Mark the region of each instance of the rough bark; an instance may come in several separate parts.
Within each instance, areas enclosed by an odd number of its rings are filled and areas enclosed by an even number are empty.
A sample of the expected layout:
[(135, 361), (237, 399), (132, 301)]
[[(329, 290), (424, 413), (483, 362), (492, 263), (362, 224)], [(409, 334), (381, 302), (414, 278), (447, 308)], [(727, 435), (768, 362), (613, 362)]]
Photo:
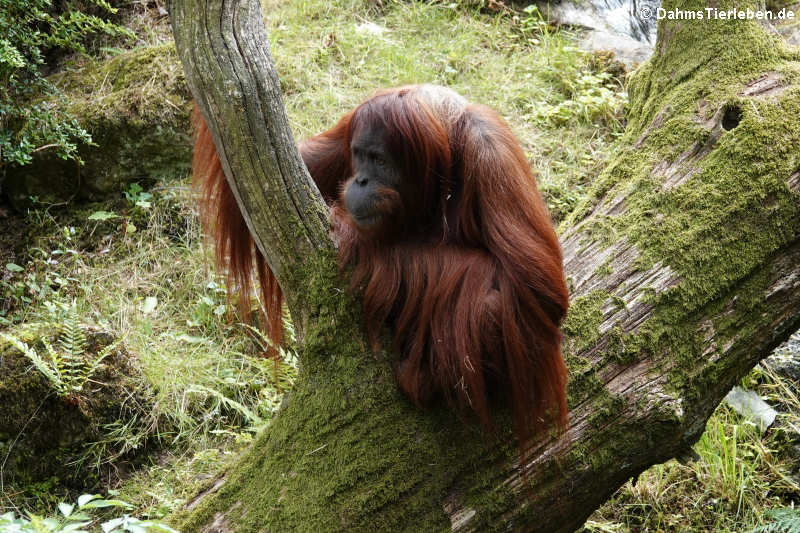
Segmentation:
[(282, 287), (293, 317), (304, 331), (306, 304), (295, 299), (305, 299), (307, 280), (314, 268), (304, 268), (333, 256), (333, 246), (327, 234), (327, 210), (300, 157), (290, 130), (280, 91), (280, 85), (269, 51), (267, 36), (258, 2), (207, 2), (190, 0), (170, 3), (170, 12), (177, 48), (187, 76), (187, 83), (210, 128), (227, 176), (236, 176), (229, 182), (256, 242)]
[[(445, 411), (418, 412), (395, 391), (386, 354), (372, 355), (364, 344), (356, 305), (342, 290), (325, 232), (324, 209), (293, 149), (256, 1), (173, 0), (171, 6), (176, 40), (192, 90), (208, 116), (232, 182), (287, 296), (292, 314), (305, 331), (301, 375), (285, 409), (232, 470), (176, 520), (185, 531), (482, 531), (487, 530), (572, 531), (625, 480), (684, 451), (701, 436), (706, 420), (728, 389), (774, 346), (800, 326), (800, 185), (800, 55), (754, 21), (671, 21), (660, 26), (655, 56), (631, 80), (629, 124), (613, 161), (597, 181), (587, 202), (563, 225), (562, 240), (573, 302), (565, 327), (565, 352), (571, 374), (569, 427), (564, 434), (547, 436), (532, 453), (527, 477), (521, 476), (514, 445), (505, 429), (490, 437)], [(700, 3), (672, 1), (663, 7), (702, 10)]]

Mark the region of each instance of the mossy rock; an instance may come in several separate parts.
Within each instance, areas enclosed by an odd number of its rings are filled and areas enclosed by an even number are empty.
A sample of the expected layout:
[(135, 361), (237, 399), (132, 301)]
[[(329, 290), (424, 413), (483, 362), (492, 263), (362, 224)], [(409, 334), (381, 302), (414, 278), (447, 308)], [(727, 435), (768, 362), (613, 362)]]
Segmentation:
[(66, 98), (54, 98), (51, 105), (65, 107), (91, 135), (94, 144), (79, 147), (79, 154), (84, 164), (63, 160), (46, 150), (36, 153), (32, 164), (8, 169), (4, 186), (5, 193), (14, 207), (21, 210), (29, 206), (31, 196), (49, 204), (73, 200), (101, 200), (120, 193), (131, 182), (147, 183), (166, 178), (187, 176), (190, 167), (191, 147), (189, 120), (191, 102), (180, 62), (172, 43), (136, 49), (104, 61), (89, 61), (71, 70), (50, 77)]
[[(146, 435), (145, 431), (137, 432), (136, 428), (150, 422), (147, 414), (152, 412), (152, 393), (147, 386), (136, 358), (117, 344), (80, 391), (66, 395), (58, 395), (52, 385), (24, 354), (0, 338), (0, 457), (4, 457), (3, 476), (5, 482), (21, 486), (35, 482), (56, 479), (63, 487), (87, 490), (92, 488), (105, 473), (98, 463), (113, 468), (131, 460), (145, 450), (144, 442), (135, 450), (123, 449), (112, 445), (105, 448), (106, 456), (98, 457), (87, 453), (87, 445), (107, 439), (110, 426), (129, 425), (130, 435)], [(46, 354), (43, 338), (55, 346), (60, 327), (55, 324), (41, 324), (33, 328), (14, 331), (11, 335), (32, 347), (39, 354)], [(85, 355), (89, 360), (114, 341), (111, 334), (94, 329), (83, 329), (86, 341)]]

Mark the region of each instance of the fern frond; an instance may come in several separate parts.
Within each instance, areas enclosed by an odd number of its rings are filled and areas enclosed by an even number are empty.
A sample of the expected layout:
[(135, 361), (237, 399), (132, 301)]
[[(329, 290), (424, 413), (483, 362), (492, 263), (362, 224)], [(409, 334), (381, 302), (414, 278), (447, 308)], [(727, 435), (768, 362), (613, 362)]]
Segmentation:
[(767, 511), (766, 515), (773, 520), (773, 522), (751, 529), (747, 533), (800, 533), (800, 509), (790, 508), (783, 508), (781, 509), (772, 509)]
[(101, 350), (90, 364), (86, 364), (84, 371), (81, 377), (82, 379), (80, 386), (82, 387), (85, 382), (89, 380), (101, 366), (102, 361), (112, 353), (119, 343), (119, 341), (110, 344)]
[(44, 348), (44, 354), (40, 355), (36, 350), (15, 336), (0, 332), (0, 339), (4, 340), (20, 351), (49, 382), (54, 391), (60, 396), (65, 396), (76, 392), (80, 392), (85, 384), (100, 367), (104, 359), (110, 355), (117, 346), (118, 342), (112, 343), (104, 348), (89, 362), (87, 356), (88, 338), (82, 326), (74, 303), (68, 310), (67, 316), (59, 327), (60, 333), (56, 343), (57, 349), (45, 336), (40, 337)]
[(47, 338), (43, 337), (40, 340), (44, 346), (46, 354), (49, 359), (49, 365), (57, 375), (60, 384), (65, 387), (68, 380), (68, 375), (64, 371), (63, 359), (60, 353), (56, 350), (53, 347)]
[(69, 309), (62, 325), (61, 334), (58, 341), (61, 349), (66, 357), (64, 358), (71, 361), (80, 360), (85, 352), (88, 343), (86, 335), (80, 324), (76, 306), (73, 304)]
[[(58, 394), (65, 394), (66, 386), (62, 379), (55, 362), (49, 363), (37, 353), (34, 349), (24, 342), (14, 336), (0, 332), (0, 337), (21, 352), (48, 381)], [(45, 342), (45, 347), (49, 352), (53, 349)]]

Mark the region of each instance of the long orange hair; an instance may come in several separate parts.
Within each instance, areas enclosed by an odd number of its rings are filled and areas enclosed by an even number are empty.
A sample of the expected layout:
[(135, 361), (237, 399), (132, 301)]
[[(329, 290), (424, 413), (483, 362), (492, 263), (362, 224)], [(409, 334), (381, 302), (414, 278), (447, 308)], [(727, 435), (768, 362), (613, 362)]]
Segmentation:
[[(374, 342), (381, 327), (389, 324), (400, 358), (394, 367), (398, 386), (416, 405), (425, 406), (438, 398), (473, 411), (484, 425), (491, 426), (490, 399), (495, 394), (510, 400), (517, 437), (522, 445), (550, 423), (564, 428), (567, 419), (566, 390), (567, 371), (560, 352), (560, 323), (569, 306), (559, 242), (521, 146), (504, 121), (491, 109), (470, 103), (449, 89), (423, 84), (381, 91), (345, 115), (333, 128), (301, 143), (299, 149), (310, 173), (331, 210), (333, 232), (339, 246), (340, 264), (349, 271), (352, 289), (362, 295), (367, 331)], [(203, 220), (214, 236), (217, 262), (228, 272), (230, 286), (237, 286), (243, 303), (248, 303), (254, 270), (258, 275), (269, 336), (277, 343), (281, 338), (281, 290), (250, 235), (224, 176), (210, 133), (199, 115), (195, 113), (196, 139), (193, 167), (195, 180), (201, 191)], [(403, 175), (419, 193), (416, 197), (388, 196), (386, 208), (397, 224), (385, 235), (359, 230), (340, 201), (341, 185), (351, 177), (350, 141), (358, 127), (383, 128), (391, 152)]]

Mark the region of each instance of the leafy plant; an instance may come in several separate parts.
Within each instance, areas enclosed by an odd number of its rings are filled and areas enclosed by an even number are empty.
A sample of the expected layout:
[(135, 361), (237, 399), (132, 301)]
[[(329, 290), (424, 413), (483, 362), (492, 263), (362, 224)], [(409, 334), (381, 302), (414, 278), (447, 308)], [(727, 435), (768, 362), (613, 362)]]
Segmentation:
[(192, 318), (187, 320), (187, 324), (191, 327), (201, 328), (202, 331), (208, 331), (216, 327), (219, 319), (228, 312), (228, 307), (226, 304), (226, 289), (212, 280), (205, 285), (205, 292), (197, 297), (197, 302), (192, 312)]
[(88, 216), (88, 220), (93, 221), (99, 221), (101, 222), (120, 217), (116, 213), (102, 210), (98, 211), (95, 211)]
[(562, 125), (577, 120), (587, 123), (600, 123), (608, 125), (617, 125), (627, 102), (627, 93), (616, 91), (611, 86), (613, 75), (607, 72), (598, 73), (582, 73), (573, 80), (570, 88), (571, 94), (570, 98), (555, 105), (538, 102), (533, 110), (538, 119), (558, 125)]
[[(132, 509), (131, 505), (124, 501), (116, 499), (105, 499), (98, 495), (84, 494), (78, 497), (76, 504), (59, 503), (58, 508), (59, 513), (55, 516), (43, 517), (27, 512), (25, 516), (18, 516), (13, 511), (0, 515), (0, 533), (87, 533), (87, 527), (98, 521), (91, 513), (97, 509), (116, 507), (124, 509)], [(126, 515), (101, 522), (100, 527), (104, 533), (121, 533), (125, 532), (142, 533), (161, 531), (169, 533), (178, 533), (165, 524), (150, 520), (142, 520)]]
[(40, 354), (32, 347), (14, 335), (0, 333), (0, 339), (4, 340), (19, 350), (50, 383), (55, 392), (62, 397), (70, 396), (81, 391), (84, 385), (95, 373), (104, 359), (116, 348), (116, 343), (109, 344), (90, 359), (86, 353), (87, 337), (79, 323), (76, 308), (74, 304), (69, 308), (62, 325), (56, 348), (45, 338), (40, 339), (45, 349), (45, 354)]
[(519, 23), (519, 27), (521, 31), (531, 44), (539, 44), (539, 40), (537, 36), (547, 35), (549, 31), (549, 27), (548, 23), (536, 4), (532, 4), (522, 9), (523, 17), (518, 17)]
[(144, 191), (140, 184), (134, 182), (129, 185), (127, 190), (124, 193), (126, 199), (134, 206), (146, 209), (151, 207), (152, 194)]
[(748, 533), (800, 533), (800, 509), (790, 508), (783, 508), (781, 509), (771, 509), (766, 512), (766, 516), (772, 519), (772, 522), (749, 530)]
[(8, 274), (0, 276), (0, 326), (24, 321), (26, 315), (36, 314), (37, 307), (43, 305), (52, 316), (59, 313), (59, 306), (65, 299), (74, 297), (76, 287), (80, 285), (80, 278), (61, 271), (57, 267), (75, 261), (80, 258), (79, 252), (73, 248), (77, 229), (71, 226), (60, 226), (58, 230), (58, 247), (48, 251), (36, 246), (29, 246), (28, 251), (29, 262), (23, 267), (14, 263), (6, 263), (5, 268)]
[(130, 31), (99, 16), (86, 12), (90, 8), (102, 13), (111, 14), (117, 12), (104, 0), (87, 0), (81, 9), (70, 3), (63, 9), (54, 8), (52, 0), (0, 0), (0, 169), (9, 164), (23, 165), (30, 162), (35, 152), (51, 148), (61, 158), (78, 160), (77, 147), (80, 142), (91, 142), (90, 134), (71, 116), (54, 103), (63, 97), (55, 86), (45, 78), (42, 69), (47, 57), (57, 52), (69, 52), (86, 53), (85, 42), (89, 36), (99, 34), (133, 36)]

